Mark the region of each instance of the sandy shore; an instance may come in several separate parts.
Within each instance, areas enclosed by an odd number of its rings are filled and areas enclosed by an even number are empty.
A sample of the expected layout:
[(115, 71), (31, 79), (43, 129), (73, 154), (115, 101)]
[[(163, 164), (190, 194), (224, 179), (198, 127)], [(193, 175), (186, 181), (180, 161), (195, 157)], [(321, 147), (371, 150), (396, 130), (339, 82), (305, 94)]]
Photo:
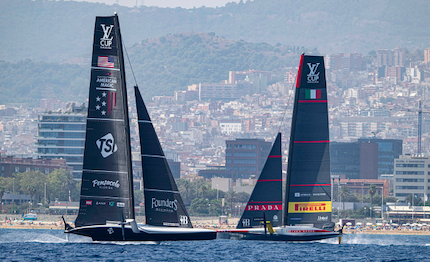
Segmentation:
[[(23, 221), (20, 216), (7, 216), (7, 221), (4, 217), (0, 217), (0, 228), (15, 229), (51, 229), (64, 230), (64, 224), (62, 221), (61, 216), (55, 215), (38, 215), (38, 219), (35, 221)], [(219, 225), (219, 217), (190, 217), (194, 227), (217, 229), (224, 228), (235, 228), (239, 219), (240, 218), (228, 218), (228, 225)], [(344, 234), (369, 234), (392, 235), (430, 235), (430, 231), (408, 230), (409, 229), (397, 230), (364, 230), (344, 229)], [(73, 226), (72, 221), (76, 220), (76, 216), (70, 215), (66, 217), (66, 221)], [(144, 223), (144, 216), (137, 216), (136, 219), (138, 223)]]

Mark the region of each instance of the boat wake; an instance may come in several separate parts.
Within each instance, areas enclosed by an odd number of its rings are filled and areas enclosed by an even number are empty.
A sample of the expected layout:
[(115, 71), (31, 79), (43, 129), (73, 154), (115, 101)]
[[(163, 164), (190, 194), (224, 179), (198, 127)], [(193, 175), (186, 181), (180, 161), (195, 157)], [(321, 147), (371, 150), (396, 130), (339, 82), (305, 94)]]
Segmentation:
[[(382, 236), (379, 235), (377, 238), (373, 235), (360, 235), (344, 235), (342, 238), (342, 244), (351, 245), (366, 245), (389, 246), (430, 246), (429, 244), (425, 244), (428, 242), (429, 238), (424, 239), (421, 237), (408, 238), (400, 236), (394, 238), (390, 235)], [(337, 239), (330, 239), (328, 240), (324, 240), (325, 243), (338, 244)]]
[(66, 243), (70, 242), (75, 243), (80, 243), (91, 242), (91, 239), (86, 237), (76, 236), (71, 237), (68, 241), (62, 231), (56, 230), (41, 232), (38, 230), (18, 230), (14, 229), (12, 230), (8, 230), (0, 231), (0, 243)]

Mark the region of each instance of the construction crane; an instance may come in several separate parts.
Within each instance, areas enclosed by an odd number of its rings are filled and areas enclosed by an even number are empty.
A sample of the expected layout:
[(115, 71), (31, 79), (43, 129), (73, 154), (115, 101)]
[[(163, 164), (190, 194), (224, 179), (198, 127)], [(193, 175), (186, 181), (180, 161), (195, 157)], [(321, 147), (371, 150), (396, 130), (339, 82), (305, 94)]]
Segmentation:
[[(418, 124), (417, 128), (418, 134), (417, 147), (418, 151), (418, 155), (421, 155), (422, 149), (422, 117), (423, 113), (430, 113), (430, 111), (423, 111), (422, 109), (422, 105), (421, 101), (419, 101), (418, 112)], [(401, 109), (401, 111), (414, 112), (415, 112), (415, 110), (409, 109)]]

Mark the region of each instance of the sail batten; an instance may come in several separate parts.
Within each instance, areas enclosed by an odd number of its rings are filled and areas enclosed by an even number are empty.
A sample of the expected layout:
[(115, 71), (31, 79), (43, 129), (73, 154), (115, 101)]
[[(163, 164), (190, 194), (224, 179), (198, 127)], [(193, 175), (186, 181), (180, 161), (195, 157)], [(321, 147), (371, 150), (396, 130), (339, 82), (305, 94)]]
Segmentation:
[(284, 208), (284, 225), (299, 225), (304, 224), (322, 228), (331, 223), (331, 193), (329, 187), (331, 186), (330, 175), (329, 134), (327, 99), (324, 60), (322, 56), (308, 56), (302, 55), (300, 62), (296, 87), (290, 139), (285, 199)]

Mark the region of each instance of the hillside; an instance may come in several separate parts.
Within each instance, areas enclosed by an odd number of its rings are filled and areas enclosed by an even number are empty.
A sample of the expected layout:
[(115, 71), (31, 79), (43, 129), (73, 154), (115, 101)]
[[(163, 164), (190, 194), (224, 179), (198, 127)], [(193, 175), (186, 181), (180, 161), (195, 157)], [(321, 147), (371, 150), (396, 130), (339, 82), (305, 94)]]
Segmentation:
[(85, 102), (88, 95), (88, 89), (90, 73), (89, 69), (87, 70), (80, 66), (65, 64), (63, 65), (56, 63), (34, 62), (30, 60), (26, 60), (15, 63), (0, 61), (0, 104), (17, 103), (23, 103), (33, 106), (39, 105), (39, 99), (44, 98), (54, 98), (66, 101), (72, 101)]
[[(188, 85), (203, 82), (218, 82), (228, 78), (228, 71), (254, 69), (272, 71), (282, 71), (288, 66), (297, 66), (300, 52), (307, 50), (287, 47), (279, 44), (275, 46), (265, 43), (256, 44), (243, 41), (232, 41), (217, 37), (213, 34), (193, 33), (183, 33), (145, 40), (127, 49), (139, 85), (147, 99), (155, 95), (173, 95), (173, 90), (185, 90)], [(9, 103), (26, 103), (32, 105), (37, 105), (40, 98), (55, 98), (65, 101), (85, 101), (88, 94), (88, 89), (90, 73), (89, 61), (82, 60), (83, 65), (37, 62), (25, 60), (15, 63), (0, 61), (0, 104)], [(128, 87), (132, 87), (135, 83), (127, 60), (126, 68)]]
[(195, 9), (143, 7), (135, 9), (114, 5), (98, 4), (83, 2), (36, 0), (2, 0), (0, 4), (1, 15), (0, 20), (0, 58), (7, 61), (17, 61), (27, 59), (48, 62), (59, 62), (90, 55), (95, 15), (112, 15), (115, 11), (119, 14), (125, 43), (127, 47), (146, 39), (184, 32), (213, 32), (218, 36), (237, 41), (241, 39), (248, 42), (266, 42), (274, 45), (278, 42), (287, 46), (302, 46), (312, 49), (316, 47), (324, 54), (359, 51), (366, 54), (371, 50), (401, 46), (413, 50), (430, 46), (430, 36), (427, 32), (430, 21), (430, 6), (427, 0), (381, 0), (377, 1), (367, 0), (348, 1), (340, 0), (312, 0), (306, 1), (284, 0), (258, 0), (236, 3), (231, 3), (219, 8), (193, 8)]
[(275, 46), (265, 43), (251, 43), (243, 41), (232, 41), (217, 37), (213, 34), (193, 33), (184, 33), (180, 34), (168, 35), (162, 37), (143, 41), (133, 46), (129, 51), (130, 57), (139, 85), (152, 95), (173, 95), (173, 90), (185, 90), (188, 85), (204, 82), (218, 82), (228, 78), (228, 71), (239, 71), (253, 69), (268, 71), (282, 71), (288, 66), (298, 65), (299, 52), (307, 50), (297, 50), (293, 52), (291, 47), (286, 47), (279, 44)]

